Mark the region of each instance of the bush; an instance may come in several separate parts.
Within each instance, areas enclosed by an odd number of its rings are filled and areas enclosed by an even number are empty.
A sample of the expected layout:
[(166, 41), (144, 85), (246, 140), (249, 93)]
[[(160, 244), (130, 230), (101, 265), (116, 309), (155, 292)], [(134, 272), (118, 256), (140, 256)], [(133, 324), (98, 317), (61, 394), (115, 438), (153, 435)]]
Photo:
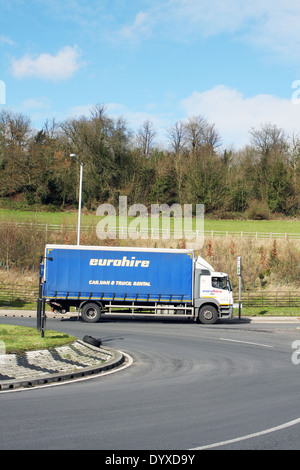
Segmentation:
[(254, 200), (250, 202), (248, 209), (246, 213), (248, 219), (255, 220), (269, 220), (270, 218), (270, 210), (268, 205), (266, 201)]

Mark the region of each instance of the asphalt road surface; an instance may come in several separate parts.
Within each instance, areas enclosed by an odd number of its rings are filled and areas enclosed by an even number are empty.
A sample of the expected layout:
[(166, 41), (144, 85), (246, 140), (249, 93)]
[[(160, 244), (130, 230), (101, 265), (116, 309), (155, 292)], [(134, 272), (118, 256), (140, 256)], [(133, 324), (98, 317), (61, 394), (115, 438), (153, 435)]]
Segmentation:
[[(126, 352), (134, 359), (133, 365), (124, 370), (93, 379), (43, 388), (0, 393), (0, 449), (85, 449), (124, 450), (166, 450), (191, 451), (203, 449), (300, 449), (300, 366), (297, 351), (300, 347), (300, 331), (295, 324), (256, 324), (226, 321), (211, 326), (195, 324), (189, 320), (128, 319), (112, 317), (96, 324), (89, 324), (76, 320), (47, 319), (47, 328), (72, 334), (81, 339), (87, 334), (101, 339), (103, 344)], [(0, 322), (36, 326), (33, 318), (1, 318)]]

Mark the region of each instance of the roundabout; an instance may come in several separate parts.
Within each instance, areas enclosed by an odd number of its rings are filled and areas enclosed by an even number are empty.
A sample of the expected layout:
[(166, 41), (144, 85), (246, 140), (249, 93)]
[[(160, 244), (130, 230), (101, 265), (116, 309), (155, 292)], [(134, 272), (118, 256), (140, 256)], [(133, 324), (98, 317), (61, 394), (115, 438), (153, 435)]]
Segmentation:
[[(48, 319), (47, 328), (65, 332), (80, 338), (88, 334), (101, 339), (102, 346), (123, 351), (134, 359), (131, 367), (105, 375), (45, 388), (25, 390), (20, 393), (1, 394), (1, 449), (51, 449), (158, 450), (175, 449), (179, 451), (209, 449), (298, 449), (300, 436), (299, 367), (292, 358), (295, 353), (293, 346), (300, 336), (297, 323), (282, 323), (220, 322), (214, 325), (196, 325), (188, 321), (152, 320), (143, 317), (136, 320), (112, 317), (92, 325), (73, 319), (66, 320)], [(3, 322), (32, 326), (34, 320), (29, 318), (3, 318)]]

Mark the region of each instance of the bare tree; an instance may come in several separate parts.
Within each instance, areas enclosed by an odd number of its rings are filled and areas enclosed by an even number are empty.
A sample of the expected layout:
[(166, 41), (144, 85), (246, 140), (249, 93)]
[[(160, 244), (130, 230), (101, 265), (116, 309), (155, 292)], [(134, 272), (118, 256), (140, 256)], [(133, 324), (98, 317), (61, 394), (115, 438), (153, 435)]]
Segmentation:
[(284, 152), (287, 150), (287, 138), (286, 134), (284, 130), (269, 122), (265, 122), (267, 123), (262, 124), (260, 128), (256, 129), (252, 127), (249, 132), (250, 136), (250, 142), (258, 152), (265, 156), (269, 154), (271, 150), (275, 151)]
[(14, 145), (16, 147), (23, 148), (27, 147), (28, 143), (31, 133), (31, 123), (30, 118), (26, 117), (21, 113), (14, 113), (10, 111), (3, 110), (0, 115), (0, 122), (1, 132), (5, 136), (6, 142), (10, 146)]
[(144, 157), (148, 158), (153, 148), (153, 144), (156, 136), (157, 134), (154, 128), (153, 124), (150, 120), (146, 120), (142, 125), (138, 131), (137, 136), (137, 140), (138, 146), (141, 150)]
[(299, 135), (294, 132), (293, 133), (291, 139), (291, 143), (289, 147), (290, 149), (291, 157), (292, 178), (294, 190), (295, 194), (297, 194), (297, 182), (298, 178), (297, 178), (300, 159), (300, 140)]
[(214, 150), (221, 145), (221, 139), (220, 135), (215, 126), (215, 124), (208, 124), (206, 128), (206, 132), (205, 139), (206, 145), (208, 145), (213, 150)]
[(213, 151), (221, 144), (221, 139), (219, 134), (216, 129), (214, 124), (210, 124), (203, 116), (197, 116), (189, 119), (185, 126), (185, 142), (193, 156), (197, 150), (205, 147)]
[(181, 122), (176, 122), (175, 126), (172, 126), (172, 127), (168, 129), (167, 134), (168, 139), (170, 143), (171, 147), (175, 154), (177, 154), (182, 151), (184, 147), (185, 135), (185, 127), (183, 123)]

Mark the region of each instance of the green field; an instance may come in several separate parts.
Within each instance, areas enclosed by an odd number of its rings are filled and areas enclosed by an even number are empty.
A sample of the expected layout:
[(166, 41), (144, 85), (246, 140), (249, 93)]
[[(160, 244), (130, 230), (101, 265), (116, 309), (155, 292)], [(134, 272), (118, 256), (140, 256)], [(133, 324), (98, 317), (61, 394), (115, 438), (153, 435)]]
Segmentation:
[(204, 226), (205, 230), (227, 231), (246, 232), (288, 233), (300, 233), (300, 221), (290, 220), (222, 220), (205, 220)]
[[(283, 233), (300, 234), (300, 221), (287, 219), (277, 220), (213, 220), (204, 218), (204, 231), (252, 232)], [(0, 221), (33, 222), (45, 224), (66, 225), (76, 225), (78, 216), (77, 212), (40, 212), (3, 209), (0, 209)], [(83, 213), (81, 219), (81, 225), (94, 225), (101, 219), (95, 215)], [(173, 220), (171, 217), (171, 228)]]
[[(78, 215), (76, 211), (72, 212), (58, 212), (30, 211), (14, 210), (4, 209), (0, 209), (0, 220), (5, 221), (28, 222), (44, 223), (61, 225), (62, 224), (76, 224)], [(82, 214), (82, 223), (89, 223), (97, 217), (89, 215)]]

